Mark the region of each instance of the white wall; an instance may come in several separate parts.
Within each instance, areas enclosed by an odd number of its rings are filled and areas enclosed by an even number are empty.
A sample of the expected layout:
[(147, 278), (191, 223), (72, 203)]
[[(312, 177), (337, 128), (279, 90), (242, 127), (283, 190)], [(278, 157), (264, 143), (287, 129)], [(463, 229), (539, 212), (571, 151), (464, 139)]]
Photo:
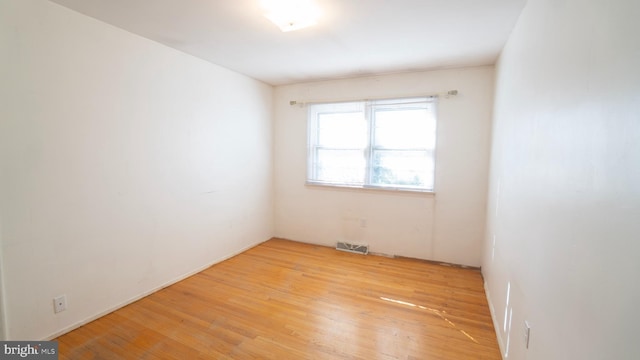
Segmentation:
[[(640, 359), (637, 325), (640, 319), (640, 208), (640, 7), (637, 0), (530, 0), (501, 56), (498, 68), (487, 233), (483, 270), (498, 329), (498, 336), (509, 359)], [(522, 336), (524, 319), (532, 325), (530, 348), (525, 350)]]
[[(8, 339), (43, 339), (271, 237), (273, 233), (272, 142), (272, 87), (97, 21), (47, 1), (3, 0), (0, 4), (0, 226)], [(68, 310), (54, 316), (52, 298), (63, 293), (67, 296)]]
[[(382, 76), (300, 84), (277, 87), (275, 93), (276, 236), (323, 245), (335, 246), (336, 241), (368, 243), (373, 252), (480, 266), (482, 241), (484, 234), (491, 115), (494, 70), (491, 66)], [(307, 109), (288, 105), (291, 100), (325, 100), (360, 99), (374, 97), (401, 97), (407, 95), (436, 93), (458, 88), (460, 96), (440, 100), (438, 106), (438, 131), (436, 185), (436, 195), (340, 189), (323, 187), (305, 186), (306, 170), (307, 127), (306, 122)], [(366, 220), (366, 227), (360, 227), (360, 219)]]

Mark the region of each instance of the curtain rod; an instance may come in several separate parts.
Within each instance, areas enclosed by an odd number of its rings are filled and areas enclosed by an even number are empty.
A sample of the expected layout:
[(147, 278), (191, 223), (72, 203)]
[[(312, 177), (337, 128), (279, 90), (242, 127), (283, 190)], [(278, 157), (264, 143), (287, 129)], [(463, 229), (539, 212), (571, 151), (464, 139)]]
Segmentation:
[[(308, 104), (329, 103), (334, 103), (358, 101), (379, 100), (384, 100), (391, 99), (388, 97), (372, 97), (374, 98), (358, 99), (351, 99), (329, 100), (308, 100), (304, 101), (298, 100), (291, 100), (289, 103), (290, 106), (299, 105), (297, 106), (303, 107)], [(442, 96), (448, 98), (452, 96), (456, 96), (459, 94), (458, 90), (450, 90), (445, 92), (430, 94), (427, 95), (423, 94), (415, 95), (403, 96), (400, 98), (425, 97), (438, 97)]]

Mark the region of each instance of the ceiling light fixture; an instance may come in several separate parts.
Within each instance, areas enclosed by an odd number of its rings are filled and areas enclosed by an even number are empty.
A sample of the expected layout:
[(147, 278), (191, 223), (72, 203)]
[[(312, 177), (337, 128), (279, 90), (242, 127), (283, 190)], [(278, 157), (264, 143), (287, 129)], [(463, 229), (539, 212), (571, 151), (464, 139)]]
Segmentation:
[(317, 21), (321, 14), (320, 10), (313, 0), (261, 0), (262, 6), (266, 11), (264, 16), (275, 24), (284, 32), (297, 30), (311, 26), (316, 25)]

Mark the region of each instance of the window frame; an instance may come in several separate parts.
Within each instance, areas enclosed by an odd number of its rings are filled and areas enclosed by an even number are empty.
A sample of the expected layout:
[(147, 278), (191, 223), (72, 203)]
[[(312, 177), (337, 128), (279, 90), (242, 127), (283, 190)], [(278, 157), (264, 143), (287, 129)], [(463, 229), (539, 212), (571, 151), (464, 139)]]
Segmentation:
[[(306, 185), (389, 191), (400, 191), (435, 194), (436, 184), (436, 166), (438, 123), (437, 96), (411, 96), (413, 97), (390, 98), (371, 100), (345, 101), (335, 102), (321, 102), (310, 104), (307, 114), (307, 162)], [(319, 115), (328, 112), (314, 111), (314, 107), (327, 106), (361, 106), (363, 110), (347, 111), (333, 111), (334, 114), (353, 112), (362, 112), (365, 118), (366, 142), (364, 149), (354, 147), (343, 150), (362, 150), (365, 162), (363, 183), (355, 183), (336, 181), (326, 181), (318, 180), (318, 150), (324, 146), (318, 145), (319, 127)], [(393, 149), (385, 148), (376, 143), (376, 123), (375, 112), (384, 111), (385, 107), (389, 108), (396, 107), (402, 108), (413, 104), (423, 104), (433, 117), (433, 147), (407, 148), (401, 148)], [(424, 152), (433, 165), (429, 170), (431, 188), (424, 186), (400, 185), (396, 184), (388, 185), (374, 183), (374, 168), (373, 164), (375, 154), (383, 151), (400, 152), (404, 151), (411, 152)], [(324, 148), (332, 150), (341, 150), (338, 148), (325, 146)]]

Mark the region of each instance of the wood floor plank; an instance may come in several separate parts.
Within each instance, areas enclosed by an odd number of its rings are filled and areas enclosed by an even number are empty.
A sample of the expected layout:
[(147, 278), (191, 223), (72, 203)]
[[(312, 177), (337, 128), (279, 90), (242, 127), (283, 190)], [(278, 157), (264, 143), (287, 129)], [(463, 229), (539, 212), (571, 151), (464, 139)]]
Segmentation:
[(346, 253), (329, 248), (278, 239), (273, 239), (58, 338), (61, 359), (485, 359), (501, 359), (479, 271), (442, 265), (418, 260)]

